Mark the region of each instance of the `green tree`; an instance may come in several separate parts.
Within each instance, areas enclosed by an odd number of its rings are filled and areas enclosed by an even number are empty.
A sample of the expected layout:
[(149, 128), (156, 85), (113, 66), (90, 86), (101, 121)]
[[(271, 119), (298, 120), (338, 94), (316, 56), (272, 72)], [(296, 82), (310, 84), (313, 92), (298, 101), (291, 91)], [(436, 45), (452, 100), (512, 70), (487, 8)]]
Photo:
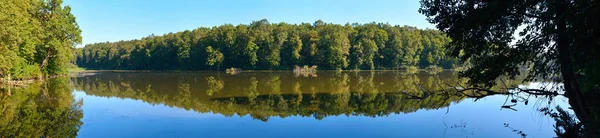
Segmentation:
[(332, 24), (321, 24), (317, 21), (315, 24), (322, 26), (317, 26), (317, 30), (319, 30), (319, 34), (321, 37), (319, 40), (319, 44), (317, 48), (319, 49), (319, 57), (321, 65), (330, 69), (342, 69), (348, 67), (347, 57), (349, 53), (350, 43), (348, 32), (341, 26)]
[[(436, 24), (438, 29), (446, 33), (452, 40), (447, 47), (452, 56), (460, 57), (463, 62), (470, 61), (472, 67), (462, 73), (462, 76), (469, 77), (472, 83), (483, 83), (491, 87), (493, 81), (500, 76), (504, 75), (513, 77), (521, 73), (519, 69), (525, 66), (530, 66), (528, 74), (530, 81), (536, 77), (551, 78), (556, 74), (560, 74), (570, 104), (576, 115), (589, 131), (592, 137), (598, 133), (597, 114), (597, 105), (587, 105), (591, 101), (586, 101), (585, 97), (594, 97), (600, 92), (592, 88), (599, 85), (597, 69), (600, 58), (600, 46), (598, 42), (600, 26), (600, 3), (596, 1), (574, 0), (540, 0), (506, 1), (436, 0), (421, 0), (422, 5), (419, 11), (428, 17), (429, 22)], [(514, 38), (514, 34), (519, 34), (518, 38)]]
[(389, 35), (389, 41), (387, 41), (387, 45), (383, 53), (386, 58), (384, 63), (393, 68), (400, 68), (402, 65), (404, 59), (402, 55), (406, 53), (403, 49), (404, 46), (402, 41), (400, 29), (399, 27), (391, 27), (386, 29)]
[(24, 56), (32, 57), (36, 49), (31, 46), (35, 46), (39, 40), (31, 33), (39, 28), (39, 23), (34, 20), (31, 22), (27, 21), (33, 19), (32, 14), (28, 13), (34, 10), (35, 6), (24, 0), (8, 0), (4, 1), (0, 1), (0, 71), (0, 79), (5, 77), (10, 78), (11, 73), (10, 70), (17, 64), (16, 61), (20, 61), (18, 55), (21, 47), (28, 52), (22, 52), (23, 57)]
[(282, 53), (281, 54), (283, 65), (291, 67), (291, 66), (301, 64), (302, 55), (301, 54), (302, 49), (303, 45), (302, 40), (300, 36), (299, 31), (295, 31), (293, 30), (289, 35), (289, 40), (285, 41), (284, 46), (282, 49)]
[(69, 6), (62, 6), (62, 0), (33, 1), (31, 0), (7, 0), (0, 2), (0, 52), (0, 77), (10, 78), (11, 75), (16, 75), (13, 79), (34, 78), (40, 75), (41, 72), (47, 75), (53, 75), (66, 73), (67, 65), (71, 64), (74, 59), (73, 49), (75, 45), (81, 42), (81, 31), (75, 21), (75, 17), (70, 13), (71, 9)]
[(35, 17), (40, 21), (43, 32), (41, 36), (42, 43), (38, 45), (36, 54), (37, 56), (36, 61), (39, 61), (40, 68), (46, 73), (51, 75), (65, 73), (67, 66), (74, 58), (73, 53), (74, 45), (81, 43), (81, 31), (75, 20), (75, 17), (70, 13), (71, 9), (69, 6), (61, 6), (63, 0), (51, 0), (47, 1), (43, 1), (38, 9), (39, 13)]
[[(358, 23), (341, 25), (317, 21), (313, 24), (305, 23), (299, 24), (277, 23), (270, 23), (266, 20), (258, 20), (248, 25), (242, 24), (236, 25), (226, 24), (210, 28), (202, 27), (193, 30), (166, 34), (158, 36), (153, 35), (137, 40), (95, 43), (77, 50), (75, 54), (78, 66), (90, 69), (114, 69), (171, 70), (175, 69), (188, 70), (212, 70), (217, 69), (214, 65), (247, 69), (291, 69), (295, 65), (318, 65), (326, 69), (397, 69), (403, 67), (417, 67), (440, 66), (444, 68), (453, 68), (458, 63), (455, 58), (444, 55), (442, 46), (450, 41), (441, 31), (431, 30), (423, 30), (406, 26), (392, 26), (388, 24), (377, 23), (359, 24)], [(224, 58), (215, 65), (205, 63), (216, 63), (213, 57), (207, 50), (208, 46)], [(428, 53), (433, 58), (433, 62), (428, 62)]]
[(308, 24), (302, 24), (301, 26), (303, 34), (302, 39), (302, 43), (304, 44), (302, 48), (302, 54), (305, 58), (304, 57), (303, 63), (306, 64), (314, 65), (318, 63), (318, 58), (317, 56), (318, 50), (317, 46), (320, 40), (319, 34), (315, 29), (314, 31), (313, 27)]
[(216, 66), (217, 68), (218, 69), (221, 65), (224, 58), (222, 53), (217, 49), (213, 49), (212, 46), (208, 46), (206, 49), (206, 52), (208, 55), (206, 64), (210, 66)]
[(420, 53), (422, 49), (421, 39), (418, 33), (414, 27), (407, 27), (401, 29), (401, 39), (403, 43), (403, 47), (402, 48), (404, 52), (402, 63), (401, 63), (403, 67), (412, 67), (416, 66), (419, 60)]

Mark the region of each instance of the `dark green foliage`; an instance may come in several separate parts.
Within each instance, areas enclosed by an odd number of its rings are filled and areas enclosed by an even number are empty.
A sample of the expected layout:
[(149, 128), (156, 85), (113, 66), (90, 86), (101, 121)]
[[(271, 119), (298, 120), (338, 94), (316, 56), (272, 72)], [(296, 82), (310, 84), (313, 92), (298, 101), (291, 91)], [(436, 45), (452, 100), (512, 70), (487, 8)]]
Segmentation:
[(600, 76), (598, 72), (600, 61), (600, 1), (596, 0), (459, 0), (421, 0), (420, 12), (427, 16), (430, 22), (436, 24), (437, 28), (447, 34), (453, 40), (446, 46), (452, 56), (458, 57), (463, 61), (469, 61), (471, 66), (460, 75), (469, 78), (472, 84), (484, 84), (491, 87), (499, 76), (508, 76), (512, 78), (521, 73), (521, 69), (528, 68), (528, 81), (532, 81), (536, 78), (549, 78), (561, 80), (560, 88), (564, 88), (565, 94), (576, 116), (583, 124), (586, 131), (586, 137), (600, 137), (600, 121), (598, 117), (600, 104), (597, 100), (600, 94)]
[(570, 113), (559, 106), (558, 106), (553, 109), (547, 107), (540, 109), (540, 113), (541, 112), (553, 118), (557, 122), (554, 126), (555, 130), (554, 131), (558, 137), (562, 137), (566, 138), (573, 137), (573, 138), (578, 137), (586, 137), (585, 133), (586, 133), (582, 123), (581, 123), (577, 120), (576, 120), (575, 116)]
[(151, 35), (140, 40), (135, 40), (89, 44), (85, 47), (77, 50), (77, 66), (89, 69), (115, 69), (138, 70), (210, 70), (233, 67), (245, 69), (291, 69), (295, 65), (316, 65), (324, 69), (396, 69), (412, 67), (418, 67), (423, 68), (434, 65), (449, 69), (459, 65), (456, 59), (445, 57), (442, 46), (450, 41), (445, 35), (438, 31), (432, 30), (423, 30), (412, 27), (392, 26), (388, 24), (377, 23), (344, 25), (325, 23), (319, 20), (312, 24), (304, 24), (270, 23), (264, 19), (259, 21), (255, 21), (248, 25), (241, 24), (236, 26), (229, 24), (208, 28), (203, 27), (190, 31), (166, 34), (162, 36)]
[[(447, 47), (451, 55), (459, 58), (463, 61), (469, 61), (473, 67), (463, 72), (463, 76), (469, 77), (474, 83), (485, 83), (489, 85), (499, 76), (505, 75), (512, 76), (520, 74), (519, 69), (529, 67), (530, 77), (532, 79), (537, 76), (550, 78), (560, 73), (561, 65), (559, 58), (557, 21), (565, 20), (567, 29), (565, 38), (567, 41), (566, 46), (571, 48), (563, 52), (572, 54), (572, 58), (567, 57), (567, 60), (574, 63), (573, 69), (575, 73), (580, 73), (587, 80), (594, 80), (594, 84), (598, 84), (597, 68), (600, 61), (600, 44), (599, 39), (600, 20), (599, 1), (541, 0), (491, 1), (467, 0), (421, 0), (422, 5), (419, 11), (428, 17), (429, 22), (436, 24), (437, 28), (447, 34), (452, 40)], [(559, 8), (568, 10), (568, 13), (558, 13)]]

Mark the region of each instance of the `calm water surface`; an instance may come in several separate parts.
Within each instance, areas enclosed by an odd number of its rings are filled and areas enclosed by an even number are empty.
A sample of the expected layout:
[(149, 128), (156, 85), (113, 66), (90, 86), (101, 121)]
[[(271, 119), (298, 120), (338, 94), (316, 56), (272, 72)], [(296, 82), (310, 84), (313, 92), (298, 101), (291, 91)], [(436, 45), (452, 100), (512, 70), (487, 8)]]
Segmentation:
[[(43, 133), (53, 132), (52, 135), (66, 136), (75, 134), (79, 137), (325, 137), (498, 137), (520, 137), (519, 130), (533, 138), (554, 137), (553, 128), (554, 121), (536, 110), (542, 107), (566, 106), (566, 99), (559, 97), (552, 99), (529, 97), (529, 104), (517, 103), (513, 110), (500, 108), (510, 96), (491, 96), (476, 100), (460, 96), (451, 96), (440, 94), (423, 94), (422, 90), (439, 90), (443, 83), (454, 84), (464, 84), (465, 80), (457, 79), (455, 72), (444, 72), (433, 75), (423, 72), (411, 75), (401, 72), (330, 72), (322, 71), (317, 74), (296, 75), (291, 72), (244, 72), (236, 75), (214, 72), (143, 73), (139, 72), (102, 72), (64, 79), (54, 80), (55, 84), (38, 86), (48, 89), (26, 95), (24, 90), (13, 90), (12, 96), (0, 96), (10, 101), (1, 101), (6, 112), (14, 108), (15, 112), (23, 112), (28, 109), (31, 103), (14, 97), (28, 97), (34, 101), (43, 101), (38, 105), (34, 105), (38, 114), (56, 115), (36, 120), (49, 120)], [(14, 120), (16, 115), (4, 115), (8, 122), (0, 122), (0, 126), (13, 127), (6, 129), (0, 128), (1, 134), (18, 133), (29, 134), (10, 122), (24, 121), (24, 117)], [(537, 87), (538, 83), (522, 84), (522, 87)]]

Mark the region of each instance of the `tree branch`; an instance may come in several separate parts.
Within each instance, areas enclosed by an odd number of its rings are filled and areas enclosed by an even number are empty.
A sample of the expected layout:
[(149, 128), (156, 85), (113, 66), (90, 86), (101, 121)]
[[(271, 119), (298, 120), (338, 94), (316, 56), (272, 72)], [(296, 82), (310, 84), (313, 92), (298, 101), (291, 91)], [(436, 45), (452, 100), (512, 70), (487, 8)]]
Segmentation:
[(552, 20), (556, 18), (554, 17), (540, 16), (527, 13), (523, 13), (524, 16), (531, 18), (536, 18), (546, 20)]

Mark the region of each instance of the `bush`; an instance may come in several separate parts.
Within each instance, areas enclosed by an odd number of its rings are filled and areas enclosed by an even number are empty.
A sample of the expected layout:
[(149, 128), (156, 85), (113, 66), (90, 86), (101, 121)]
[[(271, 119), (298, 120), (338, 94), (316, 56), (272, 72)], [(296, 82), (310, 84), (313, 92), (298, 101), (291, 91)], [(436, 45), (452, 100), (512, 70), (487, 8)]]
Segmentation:
[(16, 63), (10, 71), (12, 75), (12, 79), (30, 79), (38, 77), (41, 73), (41, 71), (38, 65), (37, 64), (33, 64), (33, 65), (26, 62), (26, 60), (22, 58), (19, 58)]
[(237, 68), (236, 68), (230, 67), (232, 68), (226, 69), (226, 73), (234, 75), (235, 74), (237, 74), (241, 72), (241, 69)]

